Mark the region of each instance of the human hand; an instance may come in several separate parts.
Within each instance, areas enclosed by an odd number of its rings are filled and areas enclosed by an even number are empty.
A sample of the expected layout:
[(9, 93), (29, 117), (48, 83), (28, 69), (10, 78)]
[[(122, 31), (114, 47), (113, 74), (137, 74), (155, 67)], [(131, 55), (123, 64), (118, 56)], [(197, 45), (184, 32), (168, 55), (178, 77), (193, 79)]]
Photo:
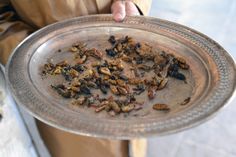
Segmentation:
[(122, 21), (125, 17), (126, 15), (130, 16), (135, 15), (140, 15), (139, 11), (134, 3), (130, 0), (116, 0), (114, 1), (113, 2), (113, 3), (111, 7), (111, 9), (113, 16), (114, 20), (118, 22)]

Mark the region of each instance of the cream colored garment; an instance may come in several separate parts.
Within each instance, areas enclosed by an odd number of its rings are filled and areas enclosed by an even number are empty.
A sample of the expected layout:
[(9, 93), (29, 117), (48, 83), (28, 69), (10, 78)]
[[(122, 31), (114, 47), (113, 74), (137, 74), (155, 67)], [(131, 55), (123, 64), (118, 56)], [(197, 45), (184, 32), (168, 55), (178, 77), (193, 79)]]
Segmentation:
[[(27, 36), (34, 31), (49, 24), (66, 19), (86, 15), (95, 14), (110, 13), (110, 11), (112, 0), (9, 0), (0, 0), (0, 63), (6, 64), (8, 58), (13, 49)], [(128, 157), (128, 141), (111, 140), (107, 140), (95, 138), (80, 136), (64, 132), (49, 126), (38, 121), (39, 130), (50, 152), (56, 157), (88, 157), (94, 154), (97, 157)], [(151, 5), (151, 0), (132, 0), (140, 9), (145, 16), (148, 12)]]
[[(110, 8), (113, 0), (9, 0), (1, 0), (0, 3), (0, 62), (5, 64), (11, 51), (16, 47), (16, 45), (32, 32), (42, 27), (55, 22), (70, 18), (75, 17), (92, 14), (98, 14), (111, 13)], [(132, 0), (141, 10), (146, 16), (150, 8), (151, 4), (151, 0)], [(11, 7), (13, 7), (16, 11), (18, 16), (17, 18), (15, 13)]]

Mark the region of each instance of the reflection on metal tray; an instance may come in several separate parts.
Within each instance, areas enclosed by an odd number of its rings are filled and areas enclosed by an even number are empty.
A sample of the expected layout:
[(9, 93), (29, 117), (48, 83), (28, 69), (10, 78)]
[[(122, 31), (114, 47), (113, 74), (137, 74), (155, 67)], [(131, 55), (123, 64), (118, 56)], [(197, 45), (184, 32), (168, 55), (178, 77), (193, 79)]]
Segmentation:
[[(212, 40), (203, 34), (181, 25), (167, 21), (148, 17), (128, 17), (121, 23), (115, 23), (110, 15), (95, 15), (77, 18), (53, 24), (42, 29), (33, 34), (22, 42), (15, 50), (7, 66), (7, 80), (11, 91), (16, 101), (37, 118), (55, 127), (71, 132), (84, 135), (108, 138), (127, 139), (138, 137), (144, 137), (152, 135), (161, 135), (176, 132), (194, 126), (203, 122), (225, 105), (234, 94), (235, 86), (235, 63), (225, 50)], [(53, 59), (55, 62), (67, 57), (63, 51), (69, 48), (74, 42), (79, 41), (86, 42), (91, 47), (95, 47), (99, 49), (104, 49), (109, 46), (107, 40), (110, 35), (120, 36), (120, 37), (128, 35), (141, 42), (146, 42), (152, 46), (185, 58), (187, 62), (190, 66), (191, 72), (186, 74), (188, 84), (182, 84), (176, 80), (172, 81), (172, 84), (158, 94), (157, 98), (159, 102), (165, 102), (170, 104), (171, 109), (169, 113), (155, 112), (151, 109), (153, 103), (146, 103), (144, 109), (139, 111), (141, 116), (121, 116), (111, 117), (104, 113), (97, 114), (92, 110), (84, 108), (73, 109), (69, 107), (68, 101), (55, 94), (49, 87), (53, 80), (43, 80), (40, 76), (40, 67), (49, 59)], [(190, 95), (191, 102), (184, 106), (177, 105)], [(58, 49), (62, 49), (62, 55), (57, 54)]]

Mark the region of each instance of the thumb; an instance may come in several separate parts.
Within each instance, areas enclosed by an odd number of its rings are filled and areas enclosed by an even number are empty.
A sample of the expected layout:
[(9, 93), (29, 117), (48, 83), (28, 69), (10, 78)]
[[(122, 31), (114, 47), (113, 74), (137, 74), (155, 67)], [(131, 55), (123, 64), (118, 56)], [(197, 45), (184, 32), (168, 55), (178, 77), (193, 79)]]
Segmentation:
[(118, 22), (122, 21), (125, 17), (126, 16), (125, 7), (125, 1), (116, 1), (112, 4), (111, 8), (114, 20)]

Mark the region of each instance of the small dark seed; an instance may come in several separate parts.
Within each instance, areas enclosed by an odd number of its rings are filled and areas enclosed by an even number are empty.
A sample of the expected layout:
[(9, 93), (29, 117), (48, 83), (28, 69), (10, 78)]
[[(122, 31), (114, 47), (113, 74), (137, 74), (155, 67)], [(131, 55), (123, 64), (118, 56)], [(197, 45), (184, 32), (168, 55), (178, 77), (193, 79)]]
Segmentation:
[(179, 67), (178, 64), (175, 63), (170, 65), (168, 70), (176, 72), (178, 72)]
[(116, 42), (115, 37), (116, 36), (111, 35), (108, 40), (113, 46)]
[(111, 57), (115, 57), (117, 55), (117, 51), (116, 53), (113, 49), (106, 49), (106, 51), (107, 55)]
[(107, 94), (107, 90), (106, 86), (102, 85), (101, 84), (100, 89), (103, 94)]
[(80, 87), (81, 94), (82, 93), (88, 95), (92, 94), (91, 93), (90, 89), (86, 86), (84, 85)]
[(81, 73), (86, 70), (86, 67), (82, 65), (76, 64), (76, 65), (72, 67), (72, 68)]
[(186, 77), (181, 73), (173, 71), (172, 71), (168, 73), (169, 75), (170, 76), (175, 78), (179, 80), (186, 80)]
[(136, 64), (142, 64), (143, 62), (143, 58), (141, 57), (137, 57), (135, 58)]
[(135, 46), (135, 49), (141, 48), (141, 44), (139, 43), (138, 42)]

